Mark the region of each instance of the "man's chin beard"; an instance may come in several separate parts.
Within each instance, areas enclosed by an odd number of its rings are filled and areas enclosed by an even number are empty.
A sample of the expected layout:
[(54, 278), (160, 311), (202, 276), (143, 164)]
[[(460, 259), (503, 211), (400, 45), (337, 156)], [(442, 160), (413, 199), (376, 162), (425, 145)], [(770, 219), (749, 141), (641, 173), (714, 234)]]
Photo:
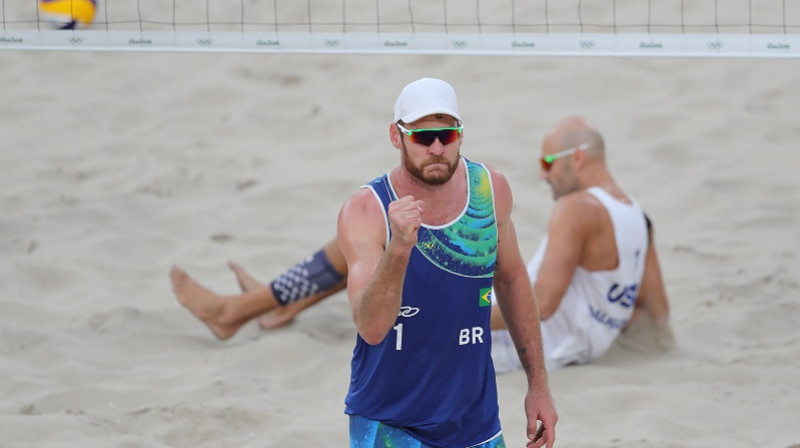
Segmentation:
[[(413, 176), (422, 182), (428, 185), (433, 185), (433, 186), (445, 184), (451, 179), (457, 168), (457, 162), (453, 167), (445, 162), (444, 163), (447, 167), (447, 172), (438, 171), (434, 174), (426, 175), (424, 166), (420, 168), (407, 166), (407, 168)], [(442, 162), (433, 162), (437, 164)]]
[(419, 179), (421, 180), (425, 183), (429, 185), (441, 185), (446, 183), (452, 178), (452, 174), (445, 176), (430, 177)]

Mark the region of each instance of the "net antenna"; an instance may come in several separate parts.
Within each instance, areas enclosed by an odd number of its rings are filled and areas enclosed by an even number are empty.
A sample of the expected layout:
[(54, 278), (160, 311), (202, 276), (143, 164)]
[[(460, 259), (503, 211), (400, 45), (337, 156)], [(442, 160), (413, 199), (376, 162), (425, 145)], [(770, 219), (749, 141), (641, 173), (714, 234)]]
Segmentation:
[[(94, 18), (88, 26), (66, 30), (56, 29), (30, 0), (1, 0), (0, 49), (227, 52), (274, 53), (413, 54), (701, 57), (747, 57), (800, 58), (800, 0), (743, 0), (533, 0), (183, 0), (99, 0)], [(72, 2), (93, 0), (36, 0), (40, 4), (55, 1)]]

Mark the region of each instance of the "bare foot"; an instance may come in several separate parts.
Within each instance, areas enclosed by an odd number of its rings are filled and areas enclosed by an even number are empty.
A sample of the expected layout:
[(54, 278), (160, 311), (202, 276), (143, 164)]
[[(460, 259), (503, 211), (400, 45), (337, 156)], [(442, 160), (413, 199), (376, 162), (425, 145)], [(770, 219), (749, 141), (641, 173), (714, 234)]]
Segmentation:
[(242, 325), (232, 324), (224, 324), (221, 320), (225, 298), (218, 295), (204, 287), (194, 280), (183, 270), (174, 265), (170, 271), (173, 290), (179, 302), (200, 320), (205, 323), (216, 337), (222, 340), (230, 339)]
[[(266, 330), (275, 329), (289, 324), (293, 319), (303, 308), (296, 303), (278, 307), (261, 315), (258, 320), (260, 327)], [(265, 286), (253, 277), (239, 265), (233, 261), (229, 261), (228, 266), (234, 273), (241, 290), (245, 292)]]

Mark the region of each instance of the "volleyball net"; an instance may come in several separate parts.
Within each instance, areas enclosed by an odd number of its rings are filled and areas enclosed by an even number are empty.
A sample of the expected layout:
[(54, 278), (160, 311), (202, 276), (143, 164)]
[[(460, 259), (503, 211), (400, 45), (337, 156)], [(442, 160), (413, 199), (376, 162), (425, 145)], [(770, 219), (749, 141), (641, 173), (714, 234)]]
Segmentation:
[(514, 55), (760, 57), (785, 58), (800, 57), (800, 0), (249, 0), (99, 0), (92, 23), (83, 28), (61, 31), (45, 20), (34, 0), (1, 0), (0, 49), (243, 52), (266, 53), (334, 53)]

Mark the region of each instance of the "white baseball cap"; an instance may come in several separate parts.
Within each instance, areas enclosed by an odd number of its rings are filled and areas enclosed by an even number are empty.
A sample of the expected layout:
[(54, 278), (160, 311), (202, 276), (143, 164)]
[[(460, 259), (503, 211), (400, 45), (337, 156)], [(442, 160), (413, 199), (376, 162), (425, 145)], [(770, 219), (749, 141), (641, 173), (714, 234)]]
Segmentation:
[(458, 107), (456, 95), (452, 86), (443, 80), (432, 78), (422, 78), (405, 86), (398, 97), (394, 107), (394, 122), (411, 123), (425, 116), (433, 114), (444, 114), (454, 117), (461, 123), (462, 120), (458, 112)]

